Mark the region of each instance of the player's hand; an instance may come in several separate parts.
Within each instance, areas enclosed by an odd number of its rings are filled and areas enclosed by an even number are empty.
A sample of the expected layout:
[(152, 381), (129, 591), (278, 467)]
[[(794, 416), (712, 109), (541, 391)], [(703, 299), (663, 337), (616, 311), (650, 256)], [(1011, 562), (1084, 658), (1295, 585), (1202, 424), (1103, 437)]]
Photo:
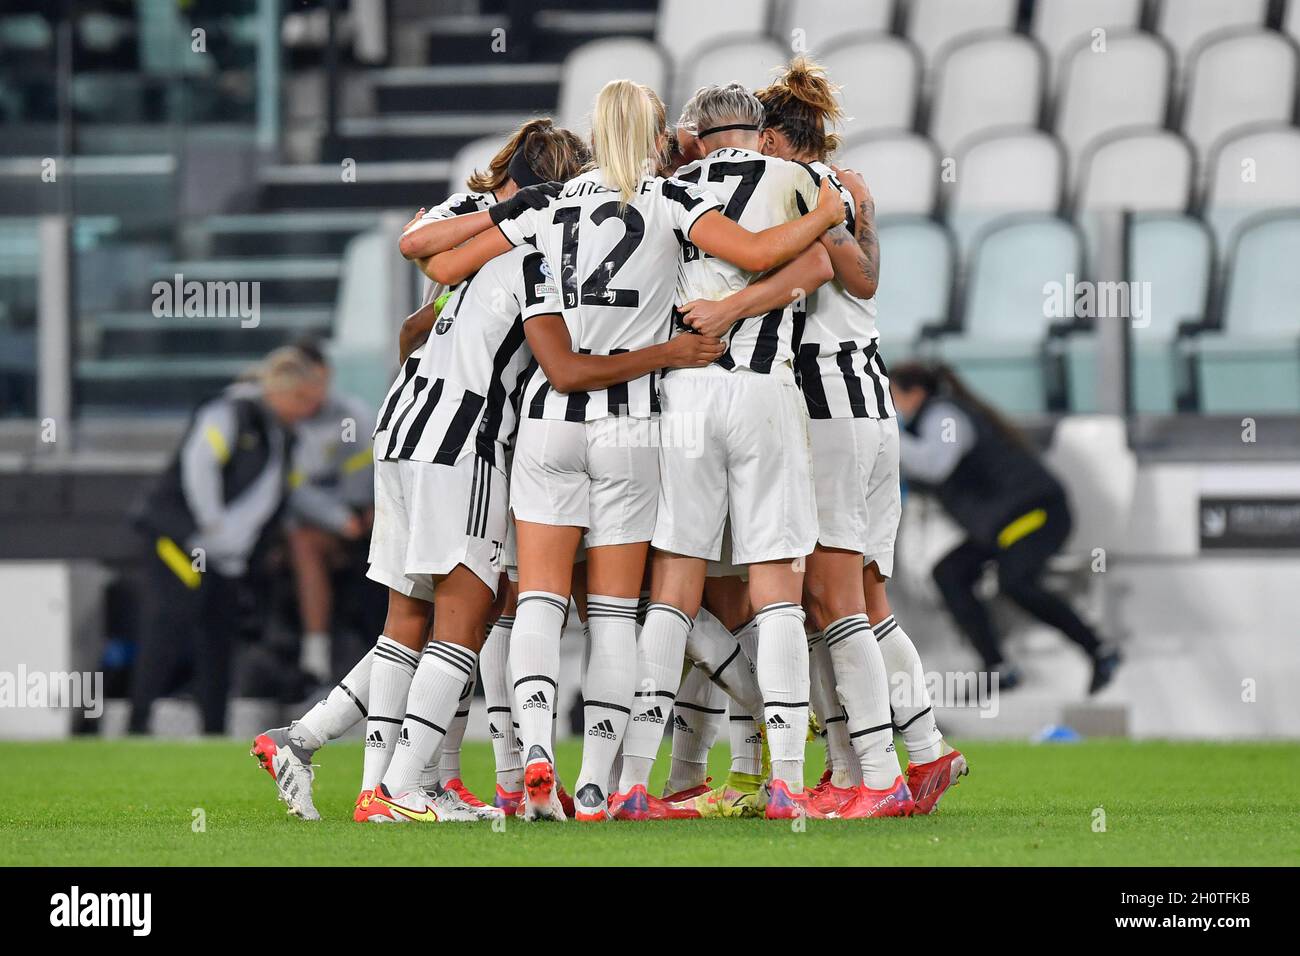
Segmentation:
[(727, 333), (739, 318), (728, 305), (726, 299), (715, 301), (697, 299), (687, 303), (680, 308), (682, 323), (704, 336), (720, 338)]
[(541, 209), (546, 207), (552, 199), (558, 196), (564, 184), (553, 180), (520, 189), (508, 199), (494, 205), (489, 210), (490, 217), (495, 224), (499, 224), (503, 221), (515, 218), (530, 209)]
[(667, 343), (668, 360), (667, 367), (674, 368), (704, 368), (722, 356), (725, 350), (725, 345), (719, 338), (691, 333), (684, 333), (676, 336)]
[(402, 229), (402, 235), (404, 235), (414, 227), (419, 224), (426, 212), (425, 208), (421, 207), (415, 215)]
[(345, 522), (340, 531), (340, 535), (345, 539), (350, 541), (354, 541), (360, 538), (364, 532), (365, 528), (361, 519), (358, 515), (352, 514)]
[(853, 195), (858, 203), (872, 199), (872, 195), (862, 175), (855, 170), (848, 168), (832, 167), (838, 179)]
[(831, 228), (845, 220), (845, 213), (843, 201), (839, 192), (831, 182), (830, 177), (823, 177), (819, 189), (819, 198), (816, 210), (819, 215), (823, 216), (827, 223), (826, 228)]

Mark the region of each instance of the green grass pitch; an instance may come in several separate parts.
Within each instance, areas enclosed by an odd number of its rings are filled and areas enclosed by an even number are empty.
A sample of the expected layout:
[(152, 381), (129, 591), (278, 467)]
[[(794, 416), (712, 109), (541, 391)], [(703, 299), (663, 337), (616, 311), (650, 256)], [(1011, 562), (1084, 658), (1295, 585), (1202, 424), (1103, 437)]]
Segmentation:
[[(973, 742), (963, 747), (973, 772), (947, 795), (938, 816), (866, 821), (805, 821), (801, 830), (787, 822), (755, 820), (680, 821), (592, 825), (508, 823), (502, 833), (487, 824), (379, 826), (353, 824), (350, 817), (360, 765), (360, 744), (335, 745), (320, 752), (316, 802), (325, 819), (312, 825), (286, 816), (270, 780), (240, 742), (86, 741), (44, 744), (0, 743), (0, 865), (39, 865), (584, 865), (1294, 865), (1300, 857), (1300, 745), (1092, 742), (1068, 745)], [(471, 744), (464, 753), (465, 779), (482, 796), (491, 792), (492, 758), (488, 744)], [(571, 782), (580, 756), (577, 743), (560, 747), (561, 774)], [(726, 746), (711, 755), (715, 780), (726, 772)], [(809, 745), (809, 766), (820, 768), (821, 746)], [(665, 753), (654, 780), (660, 787), (667, 762)], [(1093, 831), (1104, 810), (1105, 832)]]

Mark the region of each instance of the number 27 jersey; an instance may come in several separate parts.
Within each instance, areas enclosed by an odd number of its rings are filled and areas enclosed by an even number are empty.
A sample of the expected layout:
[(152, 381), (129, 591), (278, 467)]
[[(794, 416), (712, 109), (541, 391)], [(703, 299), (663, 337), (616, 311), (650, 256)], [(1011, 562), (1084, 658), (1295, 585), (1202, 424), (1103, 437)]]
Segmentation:
[[(592, 170), (567, 182), (560, 194), (541, 210), (529, 210), (499, 226), (511, 244), (531, 243), (545, 255), (560, 294), (563, 315), (575, 351), (599, 355), (618, 354), (662, 343), (669, 337), (680, 249), (677, 233), (687, 237), (700, 216), (722, 205), (706, 190), (673, 178), (644, 177), (631, 201), (620, 210), (619, 191), (606, 185), (601, 170)], [(652, 373), (634, 381), (597, 391), (562, 394), (551, 389), (539, 367), (528, 386), (521, 411), (523, 417), (587, 422), (620, 413), (645, 419), (658, 412), (656, 376)]]

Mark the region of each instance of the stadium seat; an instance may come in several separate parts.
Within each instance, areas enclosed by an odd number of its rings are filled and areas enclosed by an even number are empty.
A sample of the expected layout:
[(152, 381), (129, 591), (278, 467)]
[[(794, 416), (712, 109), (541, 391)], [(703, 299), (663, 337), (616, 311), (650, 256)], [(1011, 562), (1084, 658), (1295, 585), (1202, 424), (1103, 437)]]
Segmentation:
[(837, 165), (854, 169), (865, 177), (875, 200), (878, 214), (882, 216), (903, 214), (928, 215), (935, 209), (940, 171), (939, 154), (933, 144), (923, 136), (911, 133), (900, 133), (856, 139), (846, 142), (835, 161)]
[(1300, 129), (1282, 124), (1271, 124), (1241, 131), (1219, 145), (1210, 157), (1204, 215), (1214, 230), (1220, 251), (1226, 253), (1234, 240), (1234, 234), (1240, 223), (1254, 213), (1265, 210), (1300, 206)]
[(1011, 216), (990, 225), (977, 240), (970, 267), (960, 334), (940, 338), (935, 348), (939, 356), (957, 369), (973, 388), (1000, 408), (1013, 413), (1034, 413), (1046, 410), (1046, 387), (1042, 349), (1049, 325), (1057, 319), (1048, 315), (1044, 286), (1051, 282), (1065, 284), (1068, 275), (1084, 276), (1083, 242), (1075, 226), (1054, 216)]
[(1061, 145), (1049, 134), (1031, 129), (997, 131), (970, 141), (956, 158), (956, 181), (948, 186), (946, 217), (957, 238), (963, 256), (969, 251), (972, 240), (989, 222), (1009, 213), (1055, 213), (1061, 205), (1064, 179)]
[(565, 59), (562, 69), (559, 104), (557, 115), (559, 124), (585, 135), (590, 129), (590, 112), (598, 92), (608, 80), (615, 77), (628, 78), (645, 84), (662, 93), (667, 93), (669, 70), (665, 53), (652, 42), (637, 37), (620, 37), (592, 41), (576, 49)]
[(1080, 160), (1091, 143), (1100, 136), (1128, 127), (1140, 126), (1157, 127), (1165, 125), (1172, 78), (1172, 55), (1167, 45), (1157, 37), (1143, 33), (1124, 33), (1116, 31), (1109, 36), (1105, 54), (1094, 52), (1089, 39), (1081, 40), (1065, 54), (1062, 64), (1053, 126), (1065, 147), (1071, 170), (1077, 174)]
[(887, 264), (882, 264), (881, 279), (876, 299), (883, 351), (889, 361), (897, 361), (910, 355), (924, 325), (938, 326), (947, 322), (956, 270), (955, 242), (947, 228), (931, 219), (917, 216), (885, 216), (878, 219), (878, 233), (882, 248), (888, 249)]
[(846, 37), (829, 47), (820, 59), (832, 82), (840, 86), (841, 103), (846, 117), (844, 132), (850, 136), (888, 131), (910, 130), (915, 126), (921, 75), (919, 55), (907, 41), (887, 35), (871, 34)]
[(1183, 212), (1190, 207), (1194, 182), (1194, 157), (1190, 145), (1175, 132), (1158, 129), (1129, 129), (1110, 134), (1095, 142), (1082, 159), (1075, 205), (1076, 217), (1088, 238), (1089, 252), (1095, 252), (1096, 214), (1127, 210), (1136, 211)]
[(768, 31), (770, 11), (768, 0), (733, 0), (727, 3), (701, 3), (696, 0), (660, 0), (655, 39), (679, 71), (684, 68), (701, 53), (723, 38), (741, 34), (757, 35)]
[(1264, 25), (1269, 0), (1158, 0), (1155, 22), (1156, 31), (1168, 40), (1181, 62), (1185, 63), (1196, 44), (1218, 31), (1233, 27)]
[(1282, 30), (1300, 45), (1300, 4), (1292, 0), (1288, 4), (1283, 17)]
[(785, 50), (769, 37), (745, 36), (718, 41), (709, 47), (706, 55), (699, 56), (686, 63), (678, 75), (673, 102), (669, 104), (670, 120), (675, 119), (686, 102), (700, 86), (711, 84), (739, 83), (753, 90), (767, 85), (774, 77), (773, 71), (787, 63), (789, 58)]
[(1286, 37), (1274, 31), (1248, 29), (1216, 36), (1197, 48), (1188, 67), (1189, 78), (1182, 126), (1185, 134), (1199, 150), (1207, 153), (1224, 134), (1245, 125), (1262, 122), (1287, 122), (1292, 118), (1296, 99), (1297, 56), (1294, 44)]
[(1231, 253), (1221, 328), (1196, 337), (1193, 341), (1200, 406), (1205, 413), (1300, 413), (1300, 324), (1296, 319), (1296, 303), (1300, 301), (1300, 208), (1262, 214), (1243, 223)]
[(1093, 44), (1093, 30), (1100, 28), (1107, 32), (1107, 47), (1109, 51), (1110, 32), (1136, 30), (1140, 24), (1143, 0), (1089, 0), (1083, 4), (1076, 0), (1037, 0), (1033, 8), (1031, 32), (1048, 54), (1050, 72), (1055, 76), (1063, 62), (1063, 55), (1077, 43)]
[(959, 39), (945, 47), (934, 66), (936, 77), (930, 121), (931, 137), (946, 155), (953, 155), (968, 137), (989, 128), (1037, 125), (1041, 109), (1045, 69), (1042, 52), (1033, 40), (1023, 35), (992, 31)]
[(906, 28), (906, 33), (923, 53), (928, 67), (933, 67), (937, 52), (946, 44), (969, 33), (989, 29), (1012, 30), (1015, 25), (1019, 0), (912, 0)]
[[(1214, 271), (1214, 240), (1203, 222), (1183, 214), (1145, 213), (1135, 216), (1130, 227), (1126, 276), (1130, 282), (1141, 283), (1145, 314), (1131, 325), (1131, 390), (1133, 410), (1140, 414), (1170, 414), (1176, 410), (1178, 396), (1188, 388), (1182, 355), (1178, 347), (1178, 330), (1182, 324), (1203, 322), (1207, 312)], [(1066, 344), (1068, 407), (1073, 411), (1096, 410), (1097, 344), (1095, 334), (1072, 334)]]
[[(1059, 557), (1068, 557), (1084, 571), (1090, 572), (1094, 548), (1112, 549), (1122, 542), (1135, 492), (1138, 469), (1136, 456), (1130, 447), (1126, 423), (1121, 416), (1073, 415), (1064, 417), (1056, 425), (1043, 460), (1064, 485), (1072, 510), (1073, 530)], [(1105, 575), (1088, 574), (1095, 579)]]
[(503, 144), (504, 137), (499, 135), (478, 138), (472, 141), (461, 148), (452, 160), (448, 183), (449, 190), (454, 193), (467, 190), (466, 181), (476, 170), (486, 169), (489, 162)]
[(888, 33), (893, 25), (895, 9), (894, 0), (778, 0), (777, 39), (795, 52), (805, 52), (815, 55), (822, 54), (847, 33), (862, 31)]

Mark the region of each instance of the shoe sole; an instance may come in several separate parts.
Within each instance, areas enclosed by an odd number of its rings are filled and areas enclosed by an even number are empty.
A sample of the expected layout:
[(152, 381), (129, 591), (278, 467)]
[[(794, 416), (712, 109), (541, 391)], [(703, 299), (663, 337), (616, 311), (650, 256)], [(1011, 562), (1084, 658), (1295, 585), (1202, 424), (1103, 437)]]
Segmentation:
[(553, 767), (549, 764), (537, 763), (526, 769), (524, 782), (525, 798), (522, 804), (524, 810), (522, 816), (527, 821), (545, 820), (564, 821), (566, 817), (555, 796), (556, 777)]
[(922, 801), (914, 801), (914, 808), (912, 812), (917, 815), (928, 815), (937, 812), (939, 802), (945, 793), (960, 782), (960, 778), (969, 774), (969, 767), (964, 755), (958, 757), (951, 761), (948, 770), (948, 782), (935, 793), (927, 797)]
[(309, 816), (291, 803), (280, 788), (280, 784), (273, 767), (273, 759), (278, 750), (274, 742), (264, 735), (260, 735), (254, 741), (250, 749), (250, 755), (256, 759), (260, 767), (265, 770), (276, 784), (277, 798), (287, 806), (287, 814), (306, 821), (312, 822), (321, 820), (318, 810), (315, 816)]

